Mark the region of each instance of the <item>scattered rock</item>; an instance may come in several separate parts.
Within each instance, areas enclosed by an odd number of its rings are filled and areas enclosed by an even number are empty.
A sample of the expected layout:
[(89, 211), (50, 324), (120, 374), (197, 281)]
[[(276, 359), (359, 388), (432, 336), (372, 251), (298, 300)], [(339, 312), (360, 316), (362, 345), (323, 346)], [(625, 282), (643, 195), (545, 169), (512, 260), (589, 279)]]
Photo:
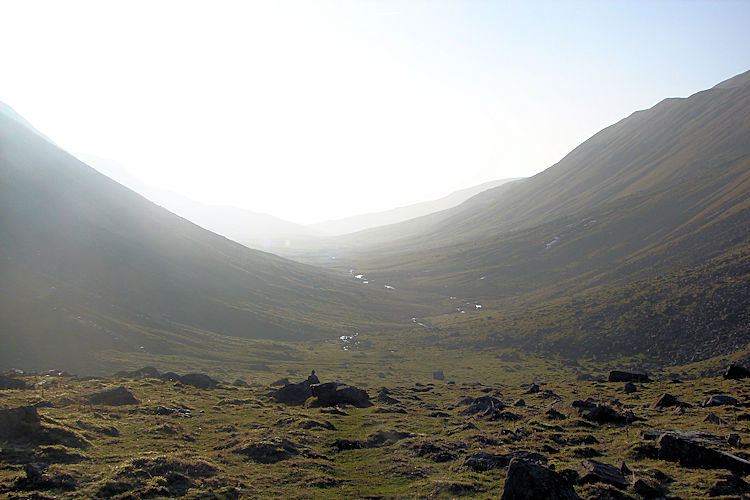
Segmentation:
[(190, 373), (179, 377), (178, 381), (185, 385), (189, 385), (195, 387), (199, 389), (212, 389), (218, 386), (219, 383), (208, 375), (200, 373)]
[(379, 391), (377, 396), (376, 401), (383, 404), (387, 404), (391, 405), (401, 403), (398, 399), (391, 397), (389, 391), (386, 387), (382, 387)]
[(626, 488), (628, 484), (624, 476), (620, 470), (612, 465), (593, 460), (584, 460), (578, 465), (577, 470), (579, 477), (578, 481), (580, 484), (597, 483), (603, 483), (612, 485), (619, 488)]
[(158, 406), (153, 412), (157, 415), (169, 415), (175, 417), (190, 418), (192, 417), (191, 410), (187, 408), (170, 408), (162, 406)]
[(554, 420), (560, 420), (567, 419), (567, 416), (560, 412), (554, 408), (549, 408), (545, 413), (546, 418)]
[(356, 441), (345, 439), (337, 439), (332, 443), (331, 447), (335, 450), (339, 452), (346, 450), (362, 449), (366, 445), (360, 441)]
[(544, 456), (536, 453), (524, 451), (516, 451), (506, 454), (495, 454), (484, 452), (474, 452), (466, 456), (462, 465), (471, 469), (476, 472), (480, 472), (498, 468), (502, 468), (506, 467), (515, 459), (542, 464), (546, 464), (548, 459)]
[(732, 474), (728, 474), (722, 476), (717, 482), (706, 491), (706, 496), (711, 497), (728, 496), (745, 497), (750, 491), (750, 486), (742, 478)]
[(422, 442), (414, 445), (412, 448), (414, 451), (416, 456), (423, 457), (427, 457), (437, 463), (447, 462), (455, 459), (456, 455), (452, 453), (448, 450), (431, 442)]
[(237, 378), (233, 383), (232, 385), (238, 387), (246, 388), (249, 387), (249, 384), (244, 380), (240, 378)]
[(532, 383), (530, 386), (530, 388), (523, 394), (535, 394), (539, 392), (540, 392), (540, 388), (536, 383)]
[(592, 407), (581, 407), (577, 408), (578, 414), (586, 420), (602, 424), (608, 423), (611, 424), (627, 424), (640, 419), (631, 412), (625, 412), (621, 413), (606, 405), (599, 405)]
[(356, 387), (338, 383), (339, 382), (328, 382), (320, 384), (314, 384), (310, 386), (311, 393), (322, 406), (333, 406), (341, 404), (349, 404), (361, 408), (372, 406), (369, 396), (365, 390)]
[(92, 404), (100, 405), (117, 406), (139, 404), (139, 401), (135, 398), (133, 394), (121, 385), (120, 387), (113, 388), (97, 392), (85, 394), (80, 397), (87, 400)]
[(291, 405), (303, 405), (308, 398), (312, 397), (312, 393), (310, 389), (310, 384), (307, 380), (301, 382), (292, 384), (288, 384), (269, 394), (275, 400), (280, 403)]
[(526, 406), (526, 402), (522, 399), (519, 398), (514, 402), (512, 406), (517, 407), (524, 407)]
[(728, 423), (713, 413), (709, 413), (703, 420), (703, 422), (708, 423), (710, 423), (720, 425), (724, 425)]
[(273, 387), (278, 387), (287, 385), (291, 384), (289, 378), (284, 377), (275, 381), (270, 384), (269, 385)]
[(624, 386), (622, 391), (626, 394), (630, 394), (636, 392), (637, 392), (637, 387), (631, 382), (627, 382)]
[(611, 382), (634, 382), (645, 383), (652, 382), (646, 374), (627, 372), (623, 371), (614, 370), (609, 372), (608, 381)]
[(299, 454), (297, 446), (292, 442), (285, 438), (275, 437), (271, 437), (254, 443), (243, 445), (233, 450), (234, 453), (240, 454), (253, 461), (259, 463), (269, 464), (288, 459)]
[(750, 471), (750, 462), (733, 455), (709, 448), (699, 443), (671, 433), (665, 433), (657, 441), (659, 459), (669, 461), (678, 462), (681, 466), (709, 469), (727, 469), (741, 476), (747, 475)]
[(644, 498), (650, 499), (651, 498), (664, 498), (668, 492), (667, 488), (662, 485), (658, 482), (652, 479), (638, 478), (633, 485), (633, 491), (637, 494)]
[(746, 378), (750, 377), (750, 370), (745, 368), (740, 365), (734, 363), (729, 365), (723, 375), (723, 379), (739, 379)]
[(472, 415), (485, 412), (489, 409), (494, 409), (501, 410), (505, 408), (505, 405), (497, 398), (490, 396), (481, 396), (475, 399), (472, 398), (467, 408), (459, 412), (460, 415)]
[(436, 380), (444, 380), (445, 378), (444, 374), (442, 370), (438, 370), (438, 371), (433, 372), (433, 379)]
[(659, 398), (652, 406), (655, 408), (663, 408), (679, 406), (686, 406), (686, 404), (680, 401), (674, 396), (667, 393), (663, 393)]
[(522, 460), (512, 460), (505, 481), (501, 500), (536, 500), (540, 499), (553, 500), (574, 500), (580, 498), (570, 484), (561, 476), (551, 469), (535, 463)]
[(702, 404), (703, 407), (709, 407), (716, 406), (729, 405), (736, 406), (739, 402), (737, 399), (727, 395), (714, 395), (707, 398)]

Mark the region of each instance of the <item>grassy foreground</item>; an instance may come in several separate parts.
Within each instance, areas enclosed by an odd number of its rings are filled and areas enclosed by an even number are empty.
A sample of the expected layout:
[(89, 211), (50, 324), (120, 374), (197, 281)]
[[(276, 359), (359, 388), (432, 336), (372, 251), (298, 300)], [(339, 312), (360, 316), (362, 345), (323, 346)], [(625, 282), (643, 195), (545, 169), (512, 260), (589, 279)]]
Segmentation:
[[(367, 360), (365, 354), (329, 347), (337, 356), (324, 366), (309, 366), (294, 360), (279, 363), (292, 381), (303, 380), (313, 367), (322, 381), (338, 380), (366, 388), (374, 404), (366, 409), (347, 406), (324, 408), (282, 405), (267, 396), (278, 371), (244, 373), (245, 384), (226, 383), (208, 390), (154, 378), (91, 378), (36, 376), (19, 377), (33, 388), (0, 391), (0, 409), (35, 404), (49, 439), (17, 438), (0, 441), (0, 494), (15, 498), (233, 498), (272, 497), (295, 498), (451, 498), (455, 497), (498, 498), (502, 493), (507, 467), (479, 469), (466, 459), (478, 451), (500, 456), (518, 450), (542, 454), (553, 468), (567, 477), (588, 457), (620, 468), (625, 461), (629, 485), (616, 492), (613, 486), (601, 484), (577, 484), (576, 491), (583, 499), (623, 493), (639, 499), (632, 485), (638, 480), (662, 486), (670, 497), (699, 498), (728, 471), (684, 467), (652, 456), (641, 432), (649, 429), (700, 430), (720, 437), (737, 433), (740, 443), (722, 441), (714, 447), (747, 458), (743, 443), (750, 442), (750, 411), (743, 406), (750, 398), (747, 382), (712, 377), (636, 384), (637, 392), (623, 393), (623, 384), (590, 380), (576, 368), (511, 354), (476, 355), (475, 374), (467, 357), (449, 366), (448, 357), (432, 360), (445, 366), (445, 380), (432, 380), (432, 372), (403, 370), (413, 362), (397, 356)], [(622, 412), (630, 410), (640, 420), (627, 424), (595, 423), (580, 417), (571, 402), (588, 398)], [(116, 407), (86, 402), (81, 395), (121, 385), (140, 402)], [(466, 397), (492, 396), (508, 406), (499, 414), (467, 414)], [(698, 405), (712, 394), (728, 394), (740, 400), (738, 405), (703, 408)], [(652, 405), (665, 392), (694, 407), (658, 409)], [(28, 480), (30, 463), (42, 476), (35, 482)], [(710, 412), (724, 423), (703, 422)], [(492, 374), (481, 368), (494, 358)], [(546, 413), (552, 407), (562, 415), (555, 419)], [(170, 414), (157, 415), (159, 406), (174, 411)], [(704, 367), (686, 367), (685, 376)], [(532, 381), (541, 389), (529, 394)], [(525, 406), (513, 406), (521, 398)]]

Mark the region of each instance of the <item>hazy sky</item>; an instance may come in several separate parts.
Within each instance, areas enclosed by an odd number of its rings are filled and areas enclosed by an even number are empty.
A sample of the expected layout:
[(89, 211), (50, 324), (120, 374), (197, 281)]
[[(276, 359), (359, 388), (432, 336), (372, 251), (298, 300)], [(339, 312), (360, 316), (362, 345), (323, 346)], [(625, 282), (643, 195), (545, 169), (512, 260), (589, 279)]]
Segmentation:
[(552, 165), (582, 141), (609, 124), (671, 96), (687, 96), (750, 68), (750, 1), (683, 1), (499, 2), (463, 0), (320, 1), (70, 1), (0, 0), (0, 98), (65, 149), (117, 160), (136, 177), (154, 186), (172, 190), (205, 202), (234, 205), (300, 222), (312, 222), (388, 208), (437, 197), (487, 180), (531, 175)]

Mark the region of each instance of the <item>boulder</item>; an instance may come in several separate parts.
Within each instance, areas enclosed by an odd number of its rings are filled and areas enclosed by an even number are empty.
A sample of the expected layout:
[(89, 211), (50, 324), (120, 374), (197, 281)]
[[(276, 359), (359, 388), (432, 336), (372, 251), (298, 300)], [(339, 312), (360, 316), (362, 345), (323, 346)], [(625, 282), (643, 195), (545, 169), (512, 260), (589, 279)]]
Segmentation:
[(0, 390), (15, 389), (26, 389), (26, 383), (22, 380), (7, 376), (3, 375), (0, 375)]
[(379, 391), (376, 400), (377, 402), (390, 405), (400, 403), (399, 400), (390, 396), (390, 391), (386, 387), (382, 387)]
[(703, 420), (704, 423), (710, 423), (718, 425), (723, 425), (728, 423), (713, 413), (709, 413)]
[(218, 386), (219, 383), (208, 375), (200, 373), (188, 373), (178, 378), (179, 382), (185, 385), (189, 385), (195, 387), (199, 389), (212, 389)]
[(634, 382), (645, 383), (652, 382), (646, 374), (626, 372), (624, 371), (614, 370), (609, 372), (608, 381), (611, 382)]
[(580, 498), (576, 493), (571, 484), (566, 481), (561, 475), (546, 467), (535, 463), (522, 460), (513, 460), (510, 464), (505, 481), (501, 500), (574, 500)]
[(745, 497), (750, 491), (750, 486), (742, 478), (732, 474), (728, 474), (723, 476), (712, 486), (707, 490), (706, 495), (708, 497), (722, 497), (726, 496), (737, 497)]
[(672, 395), (667, 393), (663, 393), (659, 398), (653, 405), (654, 408), (662, 408), (680, 406), (685, 406), (685, 403), (679, 401), (676, 397)]
[(139, 401), (135, 398), (133, 394), (121, 385), (120, 387), (113, 388), (97, 392), (82, 395), (82, 398), (88, 400), (91, 404), (100, 405), (117, 406), (139, 404)]
[(627, 382), (624, 386), (622, 391), (626, 394), (630, 394), (636, 392), (637, 392), (637, 387), (631, 382)]
[(306, 380), (298, 383), (288, 384), (268, 394), (276, 401), (280, 403), (292, 405), (299, 405), (304, 404), (306, 400), (312, 396), (309, 382)]
[(665, 433), (657, 441), (659, 459), (678, 463), (683, 466), (707, 469), (727, 469), (741, 476), (750, 474), (750, 462), (739, 457), (707, 447), (699, 443), (671, 433)]
[(442, 370), (438, 370), (438, 371), (433, 372), (433, 379), (435, 380), (439, 380), (441, 381), (445, 379), (445, 378), (444, 374)]
[(536, 383), (532, 383), (529, 388), (524, 394), (535, 394), (539, 392), (540, 392), (540, 388)]
[(562, 420), (567, 418), (567, 416), (555, 409), (556, 408), (550, 407), (545, 413), (546, 418), (554, 420)]
[(471, 399), (469, 406), (465, 409), (459, 412), (460, 415), (473, 415), (479, 413), (483, 413), (491, 409), (501, 410), (505, 408), (505, 405), (498, 399), (494, 397), (484, 395), (486, 396), (481, 396), (475, 399)]
[(729, 365), (723, 375), (723, 379), (739, 379), (746, 378), (750, 377), (750, 371), (743, 367), (735, 363)]
[(579, 415), (586, 420), (602, 424), (627, 424), (640, 419), (631, 412), (627, 412), (621, 413), (606, 405), (597, 405), (593, 407), (578, 407), (577, 410)]
[(638, 478), (633, 485), (633, 491), (642, 497), (647, 499), (654, 498), (665, 498), (668, 492), (667, 488), (657, 481), (649, 478)]
[(729, 405), (736, 406), (739, 402), (737, 399), (727, 395), (714, 395), (707, 398), (702, 404), (703, 407), (709, 407), (716, 406)]
[(626, 488), (628, 483), (623, 474), (620, 470), (612, 465), (597, 461), (588, 459), (579, 463), (577, 470), (579, 477), (578, 481), (580, 484), (601, 483), (609, 484), (619, 488)]
[(333, 406), (341, 404), (350, 404), (360, 408), (372, 406), (369, 396), (365, 390), (352, 386), (335, 382), (328, 382), (321, 384), (314, 384), (310, 385), (310, 390), (312, 394), (322, 406)]

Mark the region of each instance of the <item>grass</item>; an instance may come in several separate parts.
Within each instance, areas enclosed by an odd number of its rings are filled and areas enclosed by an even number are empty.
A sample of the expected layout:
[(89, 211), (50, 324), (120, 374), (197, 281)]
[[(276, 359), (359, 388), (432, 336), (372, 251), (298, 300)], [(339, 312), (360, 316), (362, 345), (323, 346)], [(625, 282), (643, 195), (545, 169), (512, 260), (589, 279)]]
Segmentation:
[[(339, 413), (329, 409), (279, 405), (267, 396), (270, 380), (285, 374), (295, 380), (305, 377), (311, 365), (298, 360), (279, 361), (270, 373), (230, 372), (257, 386), (244, 388), (227, 385), (209, 391), (158, 380), (51, 378), (47, 389), (0, 391), (0, 406), (9, 408), (45, 400), (55, 405), (38, 409), (44, 420), (81, 435), (92, 445), (80, 450), (57, 445), (36, 448), (3, 443), (0, 482), (8, 485), (23, 476), (23, 462), (49, 463), (47, 474), (70, 474), (76, 481), (75, 491), (48, 490), (58, 498), (89, 498), (109, 492), (116, 498), (175, 495), (187, 498), (283, 497), (288, 498), (375, 497), (392, 498), (450, 498), (461, 496), (496, 498), (501, 494), (505, 473), (503, 468), (478, 473), (462, 465), (466, 456), (472, 452), (507, 453), (518, 449), (544, 454), (557, 470), (574, 468), (584, 454), (611, 464), (623, 459), (636, 477), (651, 477), (654, 468), (675, 479), (668, 486), (671, 493), (688, 499), (702, 496), (721, 471), (687, 469), (673, 463), (633, 456), (632, 447), (641, 441), (640, 430), (655, 428), (701, 430), (720, 435), (736, 432), (744, 442), (750, 440), (747, 422), (738, 418), (745, 410), (734, 407), (717, 407), (710, 410), (729, 424), (720, 426), (703, 422), (707, 409), (691, 408), (679, 416), (672, 409), (655, 410), (648, 407), (665, 391), (696, 405), (712, 392), (728, 393), (742, 400), (750, 399), (750, 392), (744, 383), (714, 377), (674, 383), (666, 380), (640, 385), (638, 393), (622, 394), (620, 384), (577, 380), (575, 368), (525, 355), (518, 361), (503, 361), (491, 354), (450, 358), (429, 350), (409, 356), (369, 359), (334, 345), (323, 347), (314, 368), (323, 381), (337, 379), (366, 386), (372, 398), (383, 385), (399, 403), (394, 405), (377, 403), (369, 408), (342, 407)], [(616, 400), (646, 420), (626, 426), (604, 425), (582, 427), (569, 402), (590, 397), (607, 405)], [(509, 404), (522, 397), (528, 406), (507, 408), (521, 418), (517, 421), (491, 421), (479, 415), (461, 416), (461, 397), (490, 394)], [(140, 400), (140, 404), (120, 407), (94, 406), (80, 402), (76, 395), (123, 384)], [(286, 439), (296, 447), (297, 453), (275, 463), (259, 463), (237, 451), (273, 438)], [(411, 433), (405, 438), (375, 446), (365, 445), (376, 432), (393, 430)], [(153, 414), (157, 406), (190, 408), (193, 418), (179, 418)], [(561, 401), (538, 394), (524, 394), (531, 380), (560, 396)], [(408, 368), (439, 363), (446, 375), (446, 381), (431, 381), (431, 370)], [(364, 448), (336, 451), (331, 445), (339, 439), (365, 443)], [(544, 412), (552, 406), (568, 416), (565, 420), (548, 420)], [(437, 461), (431, 449), (446, 451), (452, 458)], [(592, 497), (592, 486), (578, 488), (579, 494)], [(596, 441), (570, 440), (570, 436), (594, 436)], [(396, 407), (406, 413), (382, 413)], [(744, 453), (727, 445), (726, 452)], [(29, 383), (41, 377), (27, 377)]]

